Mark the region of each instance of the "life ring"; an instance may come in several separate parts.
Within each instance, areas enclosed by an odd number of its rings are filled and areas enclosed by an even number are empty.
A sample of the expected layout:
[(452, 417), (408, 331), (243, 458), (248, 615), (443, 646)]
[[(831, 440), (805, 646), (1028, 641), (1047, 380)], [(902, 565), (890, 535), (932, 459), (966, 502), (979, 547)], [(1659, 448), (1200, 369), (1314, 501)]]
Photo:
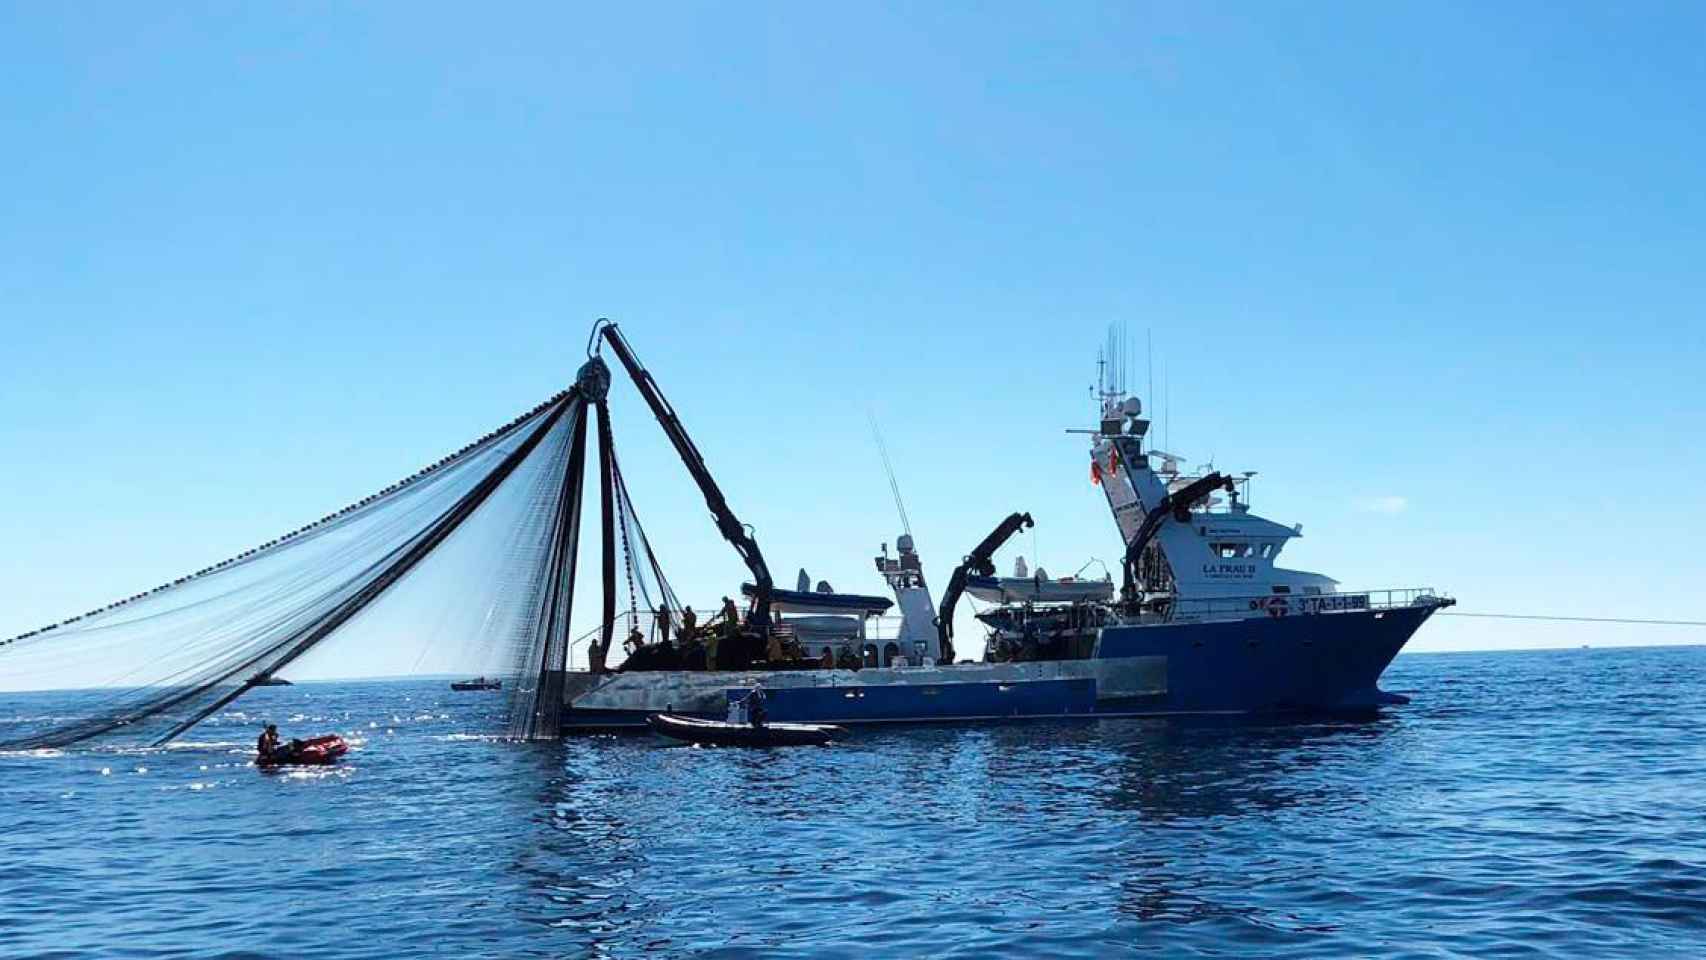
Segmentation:
[(1285, 597), (1271, 597), (1267, 602), (1267, 610), (1270, 616), (1276, 618), (1283, 617), (1289, 612), (1289, 604)]

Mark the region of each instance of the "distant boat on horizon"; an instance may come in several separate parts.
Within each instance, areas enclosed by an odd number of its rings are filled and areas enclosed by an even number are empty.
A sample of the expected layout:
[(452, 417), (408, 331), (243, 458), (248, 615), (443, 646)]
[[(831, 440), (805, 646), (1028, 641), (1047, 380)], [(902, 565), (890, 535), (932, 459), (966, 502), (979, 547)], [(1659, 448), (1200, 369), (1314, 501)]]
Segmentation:
[(502, 679), (489, 679), (483, 676), (470, 680), (454, 681), (449, 685), (453, 691), (464, 692), (474, 691), (497, 690), (502, 689)]

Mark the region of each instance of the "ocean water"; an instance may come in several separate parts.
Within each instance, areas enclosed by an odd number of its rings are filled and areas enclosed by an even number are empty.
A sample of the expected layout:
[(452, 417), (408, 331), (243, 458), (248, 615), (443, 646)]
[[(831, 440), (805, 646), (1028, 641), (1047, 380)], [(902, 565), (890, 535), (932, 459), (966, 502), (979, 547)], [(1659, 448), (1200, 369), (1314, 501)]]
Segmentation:
[[(1702, 956), (1706, 951), (1706, 648), (1401, 656), (1385, 684), (1416, 699), (1372, 721), (1257, 723), (1114, 720), (881, 730), (826, 748), (765, 751), (695, 749), (639, 735), (517, 745), (481, 737), (502, 700), (493, 694), (453, 694), (440, 682), (309, 684), (257, 691), (171, 749), (0, 755), (0, 957), (662, 957), (1561, 956)], [(269, 774), (250, 766), (249, 751), (262, 719), (278, 721), (287, 737), (335, 730), (360, 741), (339, 767)], [(0, 695), (0, 722), (53, 714), (52, 695)]]

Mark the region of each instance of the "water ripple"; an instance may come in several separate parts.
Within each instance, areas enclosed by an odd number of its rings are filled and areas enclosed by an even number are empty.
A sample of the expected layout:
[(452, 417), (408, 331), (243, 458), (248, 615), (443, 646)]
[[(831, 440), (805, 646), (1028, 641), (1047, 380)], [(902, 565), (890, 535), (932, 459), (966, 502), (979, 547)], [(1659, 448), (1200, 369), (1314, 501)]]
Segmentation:
[[(1706, 938), (1706, 741), (1695, 734), (1706, 714), (1706, 650), (1690, 649), (1401, 657), (1390, 680), (1417, 702), (1368, 722), (1093, 721), (863, 732), (836, 748), (767, 752), (693, 749), (632, 736), (514, 745), (491, 737), (496, 700), (419, 683), (270, 687), (171, 746), (0, 755), (0, 804), (10, 818), (0, 848), (0, 956), (633, 957), (1108, 956), (1694, 956)], [(247, 756), (256, 726), (272, 715), (295, 734), (337, 730), (357, 746), (336, 768), (262, 772)], [(0, 702), (0, 725), (64, 713), (47, 696)]]

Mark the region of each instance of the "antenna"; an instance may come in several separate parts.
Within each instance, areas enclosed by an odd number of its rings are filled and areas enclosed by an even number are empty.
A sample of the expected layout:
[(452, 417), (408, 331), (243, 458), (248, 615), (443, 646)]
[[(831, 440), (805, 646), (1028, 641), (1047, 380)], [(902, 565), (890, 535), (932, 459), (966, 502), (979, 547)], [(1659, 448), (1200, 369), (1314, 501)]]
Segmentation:
[(1120, 324), (1121, 354), (1121, 389), (1122, 395), (1129, 390), (1129, 379), (1131, 359), (1128, 349), (1129, 333), (1129, 326), (1123, 319)]
[(1170, 393), (1170, 384), (1165, 363), (1162, 365), (1162, 388), (1165, 402), (1163, 412), (1163, 442), (1170, 450), (1172, 447), (1170, 433), (1171, 412)]
[(868, 417), (873, 437), (880, 454), (895, 503), (905, 534), (911, 536), (910, 522), (900, 493), (891, 461), (874, 414), (868, 411)]
[(1117, 352), (1113, 327), (1111, 323), (1106, 331), (1104, 352), (1106, 356), (1108, 367), (1108, 373), (1104, 386), (1104, 394), (1110, 394), (1116, 390), (1115, 382), (1117, 378)]
[(1152, 328), (1146, 328), (1146, 356), (1148, 385), (1145, 400), (1152, 405), (1155, 404), (1156, 398), (1154, 391), (1154, 368), (1153, 357)]
[(1113, 392), (1119, 393), (1123, 386), (1121, 382), (1123, 374), (1123, 346), (1119, 337), (1119, 328), (1114, 324), (1110, 324), (1109, 336), (1113, 346), (1114, 354), (1113, 361), (1114, 376), (1111, 384)]
[[(1122, 349), (1122, 359), (1125, 365), (1122, 371), (1122, 387), (1129, 392), (1133, 359), (1128, 351)], [(1129, 344), (1129, 321), (1121, 320), (1122, 342)]]

